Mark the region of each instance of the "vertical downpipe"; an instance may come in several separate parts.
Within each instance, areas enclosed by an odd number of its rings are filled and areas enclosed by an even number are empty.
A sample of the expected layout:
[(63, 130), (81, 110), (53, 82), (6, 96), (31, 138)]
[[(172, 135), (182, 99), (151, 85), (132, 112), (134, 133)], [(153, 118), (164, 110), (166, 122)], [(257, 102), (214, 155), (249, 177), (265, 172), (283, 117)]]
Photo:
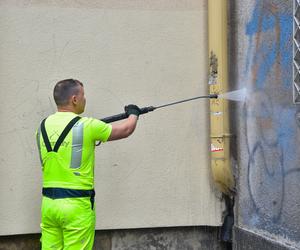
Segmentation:
[[(210, 131), (211, 153), (211, 164), (213, 179), (218, 189), (223, 193), (229, 195), (234, 186), (234, 182), (230, 160), (230, 139), (229, 124), (228, 101), (224, 99), (210, 99)], [(210, 94), (217, 94), (226, 93), (228, 89), (228, 66), (227, 55), (228, 51), (227, 46), (227, 0), (208, 0), (208, 20), (209, 46), (209, 63), (210, 61), (209, 90)]]

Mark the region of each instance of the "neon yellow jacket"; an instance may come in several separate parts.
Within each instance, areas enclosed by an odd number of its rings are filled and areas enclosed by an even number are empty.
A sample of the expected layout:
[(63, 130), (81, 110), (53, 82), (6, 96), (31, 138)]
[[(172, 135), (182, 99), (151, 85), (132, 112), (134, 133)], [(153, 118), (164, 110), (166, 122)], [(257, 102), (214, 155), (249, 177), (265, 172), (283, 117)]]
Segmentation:
[[(48, 152), (41, 133), (40, 127), (37, 132), (37, 142), (39, 150), (43, 173), (43, 187), (49, 187), (75, 189), (89, 190), (94, 188), (94, 161), (95, 157), (94, 152), (96, 141), (107, 141), (111, 133), (112, 128), (110, 124), (107, 124), (97, 119), (92, 118), (82, 117), (73, 127), (62, 143), (57, 152)], [(75, 113), (69, 112), (56, 112), (56, 113), (48, 117), (45, 122), (45, 128), (52, 148), (53, 148), (58, 138), (68, 123), (77, 116)]]

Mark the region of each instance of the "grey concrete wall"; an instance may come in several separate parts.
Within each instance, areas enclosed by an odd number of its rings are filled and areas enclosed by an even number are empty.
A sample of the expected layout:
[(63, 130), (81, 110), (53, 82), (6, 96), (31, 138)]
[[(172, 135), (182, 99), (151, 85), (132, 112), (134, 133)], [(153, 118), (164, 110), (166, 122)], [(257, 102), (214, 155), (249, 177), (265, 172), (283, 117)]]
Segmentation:
[(234, 249), (237, 250), (256, 250), (260, 249), (265, 250), (286, 250), (297, 249), (296, 247), (291, 244), (281, 242), (275, 239), (265, 237), (261, 234), (248, 231), (241, 228), (236, 227), (234, 230), (235, 238), (236, 243)]
[[(94, 249), (109, 250), (190, 250), (197, 250), (199, 249), (204, 250), (208, 249), (215, 250), (225, 250), (227, 247), (218, 240), (219, 230), (217, 227), (179, 227), (177, 228), (165, 228), (147, 229), (127, 230), (97, 231), (96, 233)], [(33, 235), (10, 236), (0, 237), (0, 250), (25, 250), (29, 249), (31, 250), (40, 249), (39, 237), (38, 233)]]
[[(300, 247), (300, 152), (300, 130), (298, 116), (300, 107), (293, 104), (292, 88), (293, 84), (293, 49), (292, 45), (293, 21), (293, 1), (273, 0), (241, 0), (239, 1), (230, 1), (230, 33), (231, 47), (230, 56), (231, 68), (230, 73), (232, 89), (239, 89), (246, 88), (247, 94), (245, 102), (230, 104), (234, 110), (232, 114), (233, 131), (236, 136), (236, 142), (237, 167), (235, 171), (237, 178), (237, 195), (235, 215), (236, 227), (242, 231), (253, 232), (253, 235), (240, 233), (235, 234), (236, 238), (234, 243), (236, 249), (276, 249), (267, 247), (266, 242), (269, 238), (269, 247), (274, 244), (285, 245), (289, 248)], [(247, 241), (249, 245), (244, 245), (243, 238)]]

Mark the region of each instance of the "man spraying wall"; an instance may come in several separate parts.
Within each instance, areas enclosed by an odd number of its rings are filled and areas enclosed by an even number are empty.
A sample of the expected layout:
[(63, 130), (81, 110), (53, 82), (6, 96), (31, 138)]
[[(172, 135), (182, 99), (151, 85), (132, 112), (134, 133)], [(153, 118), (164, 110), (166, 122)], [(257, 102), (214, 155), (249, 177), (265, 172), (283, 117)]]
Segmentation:
[[(83, 84), (80, 81), (72, 79), (67, 79), (58, 82), (55, 87), (53, 95), (57, 106), (57, 112), (42, 121), (37, 133), (37, 141), (43, 173), (43, 191), (41, 224), (42, 234), (42, 249), (92, 249), (94, 240), (95, 222), (94, 199), (95, 194), (94, 189), (94, 153), (96, 141), (105, 142), (125, 138), (132, 134), (135, 129), (139, 115), (144, 114), (162, 108), (204, 98), (218, 98), (217, 94), (199, 96), (162, 105), (156, 107), (152, 106), (141, 108), (132, 104), (125, 106), (125, 113), (118, 114), (113, 116), (107, 117), (100, 120), (91, 118), (77, 116), (84, 112), (86, 100), (85, 100)], [(124, 120), (123, 122), (111, 125), (109, 123), (120, 120)]]
[(43, 174), (42, 206), (41, 213), (42, 249), (92, 249), (94, 241), (95, 228), (94, 187), (94, 159), (95, 141), (105, 142), (125, 138), (134, 133), (141, 110), (135, 105), (129, 105), (125, 107), (125, 111), (127, 118), (122, 122), (115, 124), (109, 124), (97, 119), (77, 116), (84, 112), (86, 102), (83, 85), (80, 81), (72, 79), (67, 79), (58, 82), (55, 86), (53, 94), (55, 102), (57, 106), (57, 112), (44, 119), (37, 131), (37, 143), (39, 151)]

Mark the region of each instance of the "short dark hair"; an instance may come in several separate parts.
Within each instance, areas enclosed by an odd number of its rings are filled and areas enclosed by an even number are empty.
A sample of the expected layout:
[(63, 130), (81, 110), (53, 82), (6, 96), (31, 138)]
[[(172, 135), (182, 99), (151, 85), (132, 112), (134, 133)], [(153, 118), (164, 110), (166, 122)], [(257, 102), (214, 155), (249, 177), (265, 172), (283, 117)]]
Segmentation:
[(73, 79), (66, 79), (58, 82), (56, 84), (54, 88), (53, 95), (55, 102), (57, 106), (64, 106), (68, 104), (69, 98), (73, 95), (77, 95), (79, 91), (78, 85), (83, 87), (83, 85), (80, 81)]

